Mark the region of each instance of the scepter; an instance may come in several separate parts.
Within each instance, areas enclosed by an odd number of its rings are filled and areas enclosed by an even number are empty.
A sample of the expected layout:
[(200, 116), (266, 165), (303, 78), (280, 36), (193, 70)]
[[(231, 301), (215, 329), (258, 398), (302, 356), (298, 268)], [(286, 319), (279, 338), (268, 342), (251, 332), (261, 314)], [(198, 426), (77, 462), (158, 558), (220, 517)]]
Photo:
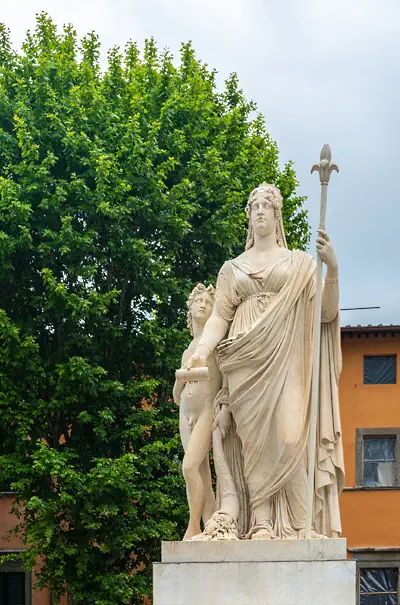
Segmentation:
[[(313, 355), (313, 364), (311, 398), (309, 443), (309, 455), (306, 510), (306, 516), (305, 539), (311, 539), (314, 496), (315, 476), (315, 467), (318, 411), (319, 396), (320, 362), (321, 320), (322, 298), (322, 259), (317, 250), (316, 288), (315, 299), (314, 332)], [(332, 171), (339, 172), (338, 166), (331, 162), (331, 151), (329, 145), (325, 144), (321, 151), (319, 164), (312, 165), (311, 173), (316, 171), (319, 172), (321, 187), (321, 196), (319, 229), (325, 230), (327, 201), (327, 191), (328, 185)]]

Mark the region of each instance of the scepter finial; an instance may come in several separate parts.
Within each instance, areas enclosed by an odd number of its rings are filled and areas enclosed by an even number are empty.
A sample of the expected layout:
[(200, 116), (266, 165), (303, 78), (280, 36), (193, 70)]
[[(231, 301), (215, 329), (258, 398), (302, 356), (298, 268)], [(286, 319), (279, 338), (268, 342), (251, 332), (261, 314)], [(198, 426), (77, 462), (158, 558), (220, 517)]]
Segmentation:
[(330, 163), (332, 158), (331, 151), (329, 144), (324, 144), (324, 145), (322, 148), (320, 155), (320, 160), (328, 160)]
[(328, 184), (330, 179), (331, 172), (334, 171), (339, 172), (339, 168), (336, 164), (331, 162), (331, 150), (329, 145), (325, 144), (322, 148), (320, 155), (320, 163), (312, 165), (311, 174), (315, 171), (319, 172), (321, 184)]

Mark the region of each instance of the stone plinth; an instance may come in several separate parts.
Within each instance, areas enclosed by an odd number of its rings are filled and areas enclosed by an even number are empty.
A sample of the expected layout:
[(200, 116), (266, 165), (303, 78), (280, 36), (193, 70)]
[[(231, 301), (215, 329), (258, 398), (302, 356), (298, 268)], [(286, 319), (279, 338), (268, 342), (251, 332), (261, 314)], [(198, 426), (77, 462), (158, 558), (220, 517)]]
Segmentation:
[(355, 583), (355, 562), (346, 560), (346, 539), (328, 540), (280, 540), (268, 541), (164, 542), (162, 546), (162, 563), (154, 563), (154, 605), (355, 605), (356, 588)]

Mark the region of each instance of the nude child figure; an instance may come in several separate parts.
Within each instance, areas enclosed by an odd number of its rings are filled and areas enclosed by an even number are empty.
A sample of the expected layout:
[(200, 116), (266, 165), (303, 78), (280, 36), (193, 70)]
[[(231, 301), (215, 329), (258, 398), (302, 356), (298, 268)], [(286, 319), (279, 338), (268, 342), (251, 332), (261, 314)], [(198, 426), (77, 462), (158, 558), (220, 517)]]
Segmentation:
[[(173, 393), (174, 402), (180, 407), (180, 435), (185, 453), (183, 461), (183, 474), (185, 479), (190, 516), (188, 527), (183, 539), (187, 540), (201, 533), (201, 519), (206, 523), (215, 511), (215, 496), (212, 488), (211, 475), (208, 455), (211, 448), (211, 442), (213, 419), (213, 405), (214, 399), (221, 386), (221, 376), (216, 361), (215, 354), (211, 354), (207, 361), (209, 380), (184, 382), (179, 380), (175, 382)], [(214, 304), (215, 291), (212, 285), (206, 287), (202, 284), (198, 284), (191, 293), (187, 302), (188, 310), (188, 326), (194, 339), (183, 353), (181, 367), (184, 368), (186, 363), (195, 351), (200, 340), (205, 323), (211, 315)]]

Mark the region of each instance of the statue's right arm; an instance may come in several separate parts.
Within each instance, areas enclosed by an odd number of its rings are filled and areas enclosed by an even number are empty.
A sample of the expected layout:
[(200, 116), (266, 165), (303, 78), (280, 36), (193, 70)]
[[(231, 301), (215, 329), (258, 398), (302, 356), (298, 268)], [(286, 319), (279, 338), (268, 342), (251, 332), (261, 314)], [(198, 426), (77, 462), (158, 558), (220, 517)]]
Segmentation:
[(213, 313), (207, 321), (204, 328), (200, 341), (197, 348), (204, 346), (208, 347), (211, 354), (227, 333), (230, 323), (222, 317), (216, 308), (214, 307)]
[(195, 352), (189, 360), (185, 364), (185, 368), (190, 369), (195, 366), (205, 365), (206, 360), (214, 351), (217, 346), (225, 336), (229, 328), (230, 323), (221, 316), (215, 307), (214, 308), (213, 313), (207, 321), (204, 328), (200, 341)]

